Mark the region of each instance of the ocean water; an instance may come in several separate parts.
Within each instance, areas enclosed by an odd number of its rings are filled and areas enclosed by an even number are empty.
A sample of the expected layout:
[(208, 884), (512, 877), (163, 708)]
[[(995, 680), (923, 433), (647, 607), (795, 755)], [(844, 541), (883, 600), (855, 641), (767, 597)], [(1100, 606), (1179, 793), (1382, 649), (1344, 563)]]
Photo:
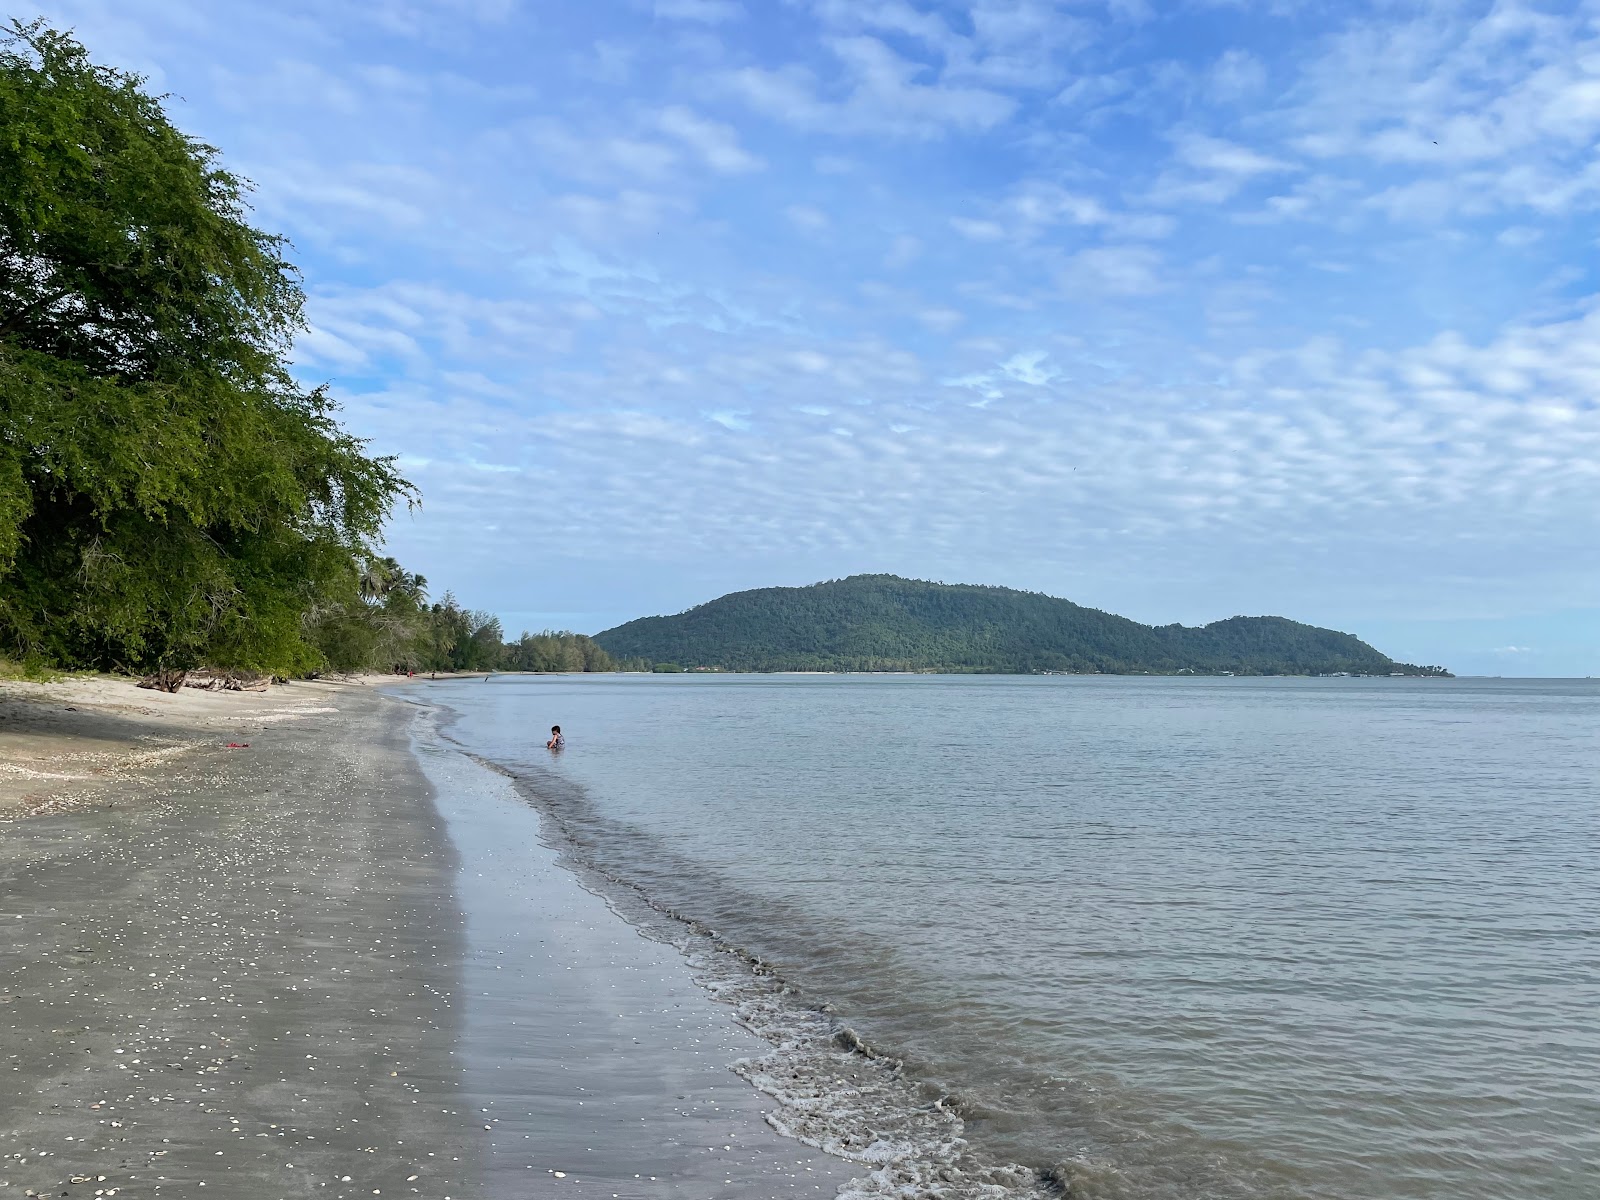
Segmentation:
[[(1600, 683), (1585, 681), (1193, 679), (876, 676), (503, 677), (427, 689), (457, 714), (449, 735), (510, 772), (559, 837), (568, 859), (631, 904), (693, 922), (698, 936), (761, 959), (773, 1055), (740, 1066), (802, 1138), (851, 1149), (877, 1172), (860, 1194), (994, 1196), (1058, 1194), (1097, 1199), (1556, 1200), (1600, 1195)], [(542, 745), (556, 722), (569, 740), (558, 756)]]

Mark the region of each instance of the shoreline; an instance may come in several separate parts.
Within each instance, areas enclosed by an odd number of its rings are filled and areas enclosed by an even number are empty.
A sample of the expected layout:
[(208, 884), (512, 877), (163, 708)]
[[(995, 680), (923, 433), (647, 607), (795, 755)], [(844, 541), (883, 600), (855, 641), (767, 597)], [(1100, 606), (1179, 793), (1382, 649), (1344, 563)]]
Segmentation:
[(412, 737), (424, 773), (434, 782), (439, 810), (460, 856), (460, 897), (467, 917), (462, 989), (462, 1096), (490, 1122), (479, 1195), (496, 1198), (525, 1196), (530, 1175), (560, 1180), (563, 1194), (583, 1197), (692, 1195), (701, 1200), (773, 1200), (832, 1195), (856, 1173), (853, 1165), (785, 1136), (769, 1117), (767, 1100), (735, 1074), (734, 1063), (769, 1047), (706, 990), (679, 948), (649, 936), (572, 870), (546, 820), (506, 777), (441, 736), (437, 725), (454, 710), (419, 701)]
[[(1059, 1183), (1049, 1171), (997, 1158), (973, 1147), (966, 1136), (962, 1100), (861, 1039), (832, 1005), (786, 979), (782, 967), (751, 952), (627, 876), (626, 868), (595, 858), (592, 845), (573, 826), (584, 803), (572, 786), (538, 766), (519, 766), (482, 755), (442, 727), (435, 735), (454, 744), (460, 757), (496, 774), (539, 819), (541, 836), (567, 874), (604, 903), (612, 920), (665, 949), (724, 1016), (756, 1038), (745, 1054), (726, 1063), (747, 1086), (747, 1100), (759, 1096), (765, 1122), (786, 1137), (850, 1165), (836, 1194), (843, 1200), (865, 1200), (869, 1197), (937, 1195), (951, 1200), (1021, 1200), (1055, 1194)], [(451, 728), (464, 715), (446, 701), (437, 702), (438, 725)]]
[(59, 1195), (281, 1197), (510, 1197), (526, 1195), (533, 1174), (575, 1196), (790, 1197), (832, 1195), (855, 1168), (773, 1131), (764, 1098), (730, 1068), (766, 1045), (700, 986), (679, 950), (645, 936), (562, 864), (541, 832), (540, 817), (503, 778), (417, 733), (430, 706), (400, 678), (296, 685), (269, 693), (147, 693), (116, 679), (9, 685), (0, 691), (0, 761), (31, 772), (0, 815), (0, 1013), (7, 1081), (0, 1085), (0, 1197)]

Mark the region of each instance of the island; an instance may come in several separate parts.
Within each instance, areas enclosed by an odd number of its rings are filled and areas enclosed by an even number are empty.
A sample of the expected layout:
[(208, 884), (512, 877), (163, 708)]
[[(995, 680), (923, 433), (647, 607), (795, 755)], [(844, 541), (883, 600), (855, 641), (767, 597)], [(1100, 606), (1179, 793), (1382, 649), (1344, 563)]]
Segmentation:
[(1449, 676), (1445, 668), (1396, 662), (1353, 635), (1274, 616), (1237, 616), (1200, 626), (1151, 626), (1052, 596), (1004, 587), (941, 583), (877, 574), (852, 576), (801, 587), (776, 587), (734, 592), (675, 615), (640, 618), (595, 635), (595, 643), (615, 659), (671, 664), (673, 669), (761, 672), (804, 671), (891, 671), (1030, 674), (1112, 674)]

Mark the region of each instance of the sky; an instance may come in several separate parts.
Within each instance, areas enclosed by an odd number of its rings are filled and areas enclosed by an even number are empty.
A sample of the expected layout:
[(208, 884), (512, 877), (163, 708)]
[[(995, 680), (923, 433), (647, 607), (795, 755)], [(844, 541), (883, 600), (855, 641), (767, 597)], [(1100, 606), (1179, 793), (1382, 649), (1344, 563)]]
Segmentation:
[(739, 590), (876, 572), (1040, 590), (1156, 624), (1271, 612), (1356, 633), (1398, 659), (1494, 675), (1600, 675), (1600, 3), (1314, 0), (592, 0), (33, 0), (30, 10), (76, 32), (100, 60), (146, 74), (175, 119), (254, 183), (255, 221), (290, 237), (310, 300), (295, 371), (338, 396), (347, 425), (399, 460), (425, 500), (391, 524), (390, 551), (432, 583), (520, 628), (598, 629)]

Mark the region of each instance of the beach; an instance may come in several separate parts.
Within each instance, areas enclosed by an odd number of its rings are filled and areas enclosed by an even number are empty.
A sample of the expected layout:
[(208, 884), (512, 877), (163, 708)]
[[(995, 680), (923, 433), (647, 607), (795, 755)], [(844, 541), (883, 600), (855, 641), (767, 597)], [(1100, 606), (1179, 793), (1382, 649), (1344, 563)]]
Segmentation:
[(51, 685), (6, 684), (0, 703), (0, 760), (10, 767), (0, 823), (0, 1013), (6, 1081), (0, 1085), (0, 1195), (228, 1196), (777, 1196), (831, 1194), (846, 1168), (769, 1129), (760, 1097), (727, 1068), (761, 1045), (696, 985), (681, 954), (634, 932), (560, 866), (538, 837), (537, 817), (494, 773), (436, 746), (424, 772), (411, 742), (417, 708), (365, 684), (299, 683), (267, 693), (144, 693), (125, 681), (73, 680)]
[[(1593, 900), (1573, 883), (1593, 873), (1594, 687), (1573, 682), (503, 675), (483, 678), (297, 683), (265, 693), (158, 694), (102, 678), (0, 688), (0, 761), (11, 767), (0, 838), (0, 1196), (483, 1197), (1028, 1200), (1062, 1192), (1108, 1200), (1587, 1197), (1595, 1170)], [(570, 736), (559, 756), (543, 746), (557, 718)]]

